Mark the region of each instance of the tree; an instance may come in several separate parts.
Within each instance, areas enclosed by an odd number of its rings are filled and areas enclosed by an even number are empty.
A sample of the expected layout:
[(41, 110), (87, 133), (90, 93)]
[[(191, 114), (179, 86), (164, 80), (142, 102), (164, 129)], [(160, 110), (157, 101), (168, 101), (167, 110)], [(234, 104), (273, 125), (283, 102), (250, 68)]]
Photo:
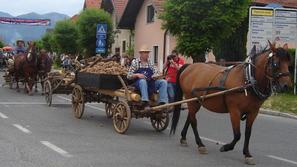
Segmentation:
[(74, 23), (70, 20), (68, 20), (58, 21), (55, 27), (53, 36), (55, 41), (56, 42), (59, 53), (74, 54), (77, 52), (78, 48), (77, 42), (78, 36), (77, 30)]
[(53, 32), (48, 32), (46, 33), (45, 33), (41, 40), (42, 41), (42, 45), (44, 48), (45, 49), (50, 52), (54, 52), (52, 51), (54, 50), (52, 44), (54, 40), (53, 39)]
[(163, 21), (163, 27), (169, 30), (171, 34), (177, 37), (177, 48), (179, 51), (187, 56), (191, 56), (195, 62), (204, 60), (204, 54), (207, 49), (216, 47), (233, 33), (247, 15), (250, 2), (250, 0), (242, 0), (238, 1), (226, 0), (166, 0), (164, 7), (164, 12), (159, 16)]
[[(96, 34), (97, 24), (100, 23), (106, 23), (107, 25), (107, 39), (106, 43), (107, 49), (110, 48), (113, 42), (113, 27), (111, 18), (110, 14), (100, 9), (87, 9), (82, 12), (79, 16), (77, 22), (77, 26), (79, 35), (78, 42), (79, 40), (79, 45), (84, 52), (85, 53), (85, 57), (93, 56), (97, 53), (95, 53), (96, 45)], [(103, 55), (104, 56), (108, 55), (107, 54), (107, 53)]]
[(1, 39), (0, 41), (0, 48), (3, 48), (5, 45), (3, 41)]

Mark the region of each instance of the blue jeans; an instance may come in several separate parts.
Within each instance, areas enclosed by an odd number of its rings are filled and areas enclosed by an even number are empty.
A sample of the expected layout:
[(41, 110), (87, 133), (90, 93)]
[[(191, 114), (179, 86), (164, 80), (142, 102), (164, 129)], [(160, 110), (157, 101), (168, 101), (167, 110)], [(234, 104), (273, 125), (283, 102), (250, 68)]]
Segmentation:
[(169, 101), (171, 103), (175, 101), (175, 95), (176, 83), (174, 83), (168, 82), (167, 87), (167, 89)]
[[(168, 103), (167, 85), (167, 81), (165, 80), (156, 80), (154, 83), (155, 89), (159, 91), (159, 103), (163, 102), (164, 103)], [(141, 93), (141, 97), (142, 101), (149, 101), (148, 84), (146, 80), (144, 79), (140, 79), (138, 82), (138, 87)]]

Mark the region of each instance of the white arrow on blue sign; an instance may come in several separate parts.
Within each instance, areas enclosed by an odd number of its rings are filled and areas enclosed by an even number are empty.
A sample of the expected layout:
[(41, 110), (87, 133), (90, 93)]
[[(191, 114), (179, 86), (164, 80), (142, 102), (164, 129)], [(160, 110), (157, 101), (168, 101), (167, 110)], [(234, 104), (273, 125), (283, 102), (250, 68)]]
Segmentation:
[(106, 49), (105, 51), (105, 48), (96, 48), (96, 53), (105, 53)]

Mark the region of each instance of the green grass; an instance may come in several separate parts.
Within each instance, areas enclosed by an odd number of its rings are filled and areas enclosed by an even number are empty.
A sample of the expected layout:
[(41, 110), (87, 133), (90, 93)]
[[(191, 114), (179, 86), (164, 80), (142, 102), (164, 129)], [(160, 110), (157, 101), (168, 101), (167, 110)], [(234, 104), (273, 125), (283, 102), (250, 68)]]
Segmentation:
[(265, 102), (262, 107), (263, 108), (271, 109), (274, 110), (282, 112), (292, 113), (297, 114), (297, 95), (289, 94), (279, 94), (271, 97), (267, 100)]

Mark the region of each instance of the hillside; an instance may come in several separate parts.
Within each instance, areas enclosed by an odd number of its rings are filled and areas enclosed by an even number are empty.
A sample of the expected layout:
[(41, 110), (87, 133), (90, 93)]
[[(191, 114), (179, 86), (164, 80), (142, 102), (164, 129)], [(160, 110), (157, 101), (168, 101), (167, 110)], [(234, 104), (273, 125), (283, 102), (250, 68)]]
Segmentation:
[[(51, 25), (49, 26), (34, 26), (20, 25), (16, 25), (0, 24), (0, 38), (4, 40), (7, 43), (14, 44), (16, 40), (21, 39), (25, 40), (26, 41), (40, 39), (47, 29), (50, 29), (54, 27), (57, 21), (70, 18), (69, 17), (69, 16), (63, 14), (55, 13), (49, 13), (41, 15), (34, 12), (26, 14), (17, 16), (18, 18), (37, 19), (50, 19), (51, 21)], [(9, 14), (8, 13), (0, 12), (0, 17), (14, 17)]]

